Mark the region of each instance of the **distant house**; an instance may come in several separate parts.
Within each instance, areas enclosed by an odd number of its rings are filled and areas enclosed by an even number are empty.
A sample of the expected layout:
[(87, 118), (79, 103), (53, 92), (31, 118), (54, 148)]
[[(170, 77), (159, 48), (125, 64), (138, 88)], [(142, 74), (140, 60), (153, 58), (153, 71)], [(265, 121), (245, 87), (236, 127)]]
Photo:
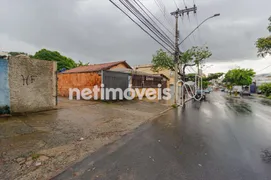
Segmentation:
[(167, 69), (161, 70), (157, 72), (153, 71), (152, 69), (153, 65), (151, 64), (148, 64), (144, 65), (139, 65), (135, 67), (136, 72), (137, 71), (144, 72), (150, 74), (157, 74), (161, 75), (162, 74), (168, 78), (169, 80), (169, 86), (173, 86), (174, 84), (174, 71), (169, 70)]
[(254, 81), (257, 87), (265, 83), (271, 83), (271, 73), (264, 73), (266, 74), (261, 74), (255, 75), (254, 79), (253, 77), (253, 83)]
[[(144, 72), (139, 71), (131, 69), (121, 69), (117, 68), (112, 70), (114, 72), (119, 72), (127, 74), (129, 74), (130, 84), (131, 84), (133, 89), (137, 88), (140, 92), (141, 91), (145, 88), (151, 88), (155, 89), (155, 90), (158, 95), (159, 91), (158, 92), (159, 85), (161, 85), (160, 88), (162, 88), (162, 92), (164, 88), (168, 88), (169, 86), (168, 81), (169, 83), (169, 78), (162, 74), (151, 74)], [(143, 93), (143, 97), (147, 95)]]
[(63, 74), (80, 73), (98, 72), (101, 72), (103, 70), (111, 70), (117, 68), (132, 69), (132, 67), (125, 61), (117, 61), (115, 62), (111, 62), (99, 64), (95, 64), (83, 66), (81, 66), (62, 72)]
[(120, 69), (132, 69), (132, 67), (125, 61), (118, 61), (114, 62), (110, 62), (106, 63), (81, 66), (62, 72), (58, 74), (58, 95), (66, 97), (70, 96), (69, 95), (69, 88), (77, 88), (81, 90), (85, 88), (89, 88), (91, 89), (96, 85), (100, 87), (102, 79), (101, 76), (101, 72), (104, 70), (112, 70), (117, 68)]

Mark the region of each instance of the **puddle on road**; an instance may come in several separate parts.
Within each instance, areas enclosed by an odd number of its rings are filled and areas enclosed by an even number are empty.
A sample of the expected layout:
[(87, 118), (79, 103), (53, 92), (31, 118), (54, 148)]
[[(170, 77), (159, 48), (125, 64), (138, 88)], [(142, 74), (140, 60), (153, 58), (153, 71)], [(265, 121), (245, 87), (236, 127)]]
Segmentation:
[(269, 100), (263, 99), (259, 102), (263, 105), (271, 106), (271, 101)]
[(270, 148), (268, 149), (262, 150), (262, 152), (261, 157), (263, 161), (267, 163), (271, 163), (271, 149)]

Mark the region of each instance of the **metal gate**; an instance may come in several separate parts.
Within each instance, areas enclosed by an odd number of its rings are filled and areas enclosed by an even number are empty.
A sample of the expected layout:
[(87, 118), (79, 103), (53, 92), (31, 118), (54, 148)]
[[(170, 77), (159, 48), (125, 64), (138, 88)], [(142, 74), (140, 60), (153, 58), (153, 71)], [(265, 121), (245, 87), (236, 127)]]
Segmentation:
[(0, 115), (3, 114), (10, 114), (10, 92), (8, 80), (8, 60), (0, 58), (0, 93)]
[[(111, 90), (116, 89), (120, 90), (123, 92), (129, 87), (130, 79), (131, 78), (129, 74), (120, 72), (110, 71), (102, 71), (102, 83), (104, 86), (103, 93), (104, 97), (101, 98), (104, 100), (122, 100), (123, 96), (124, 95), (119, 92), (112, 92), (113, 91), (108, 92), (110, 87)], [(115, 95), (113, 94), (115, 93)]]
[[(187, 82), (185, 82), (181, 80), (178, 81), (178, 85), (181, 81), (182, 85), (179, 89), (180, 91), (178, 97), (180, 97), (180, 103), (177, 103), (181, 106), (182, 106), (188, 101), (192, 99), (197, 100), (195, 101), (200, 101), (203, 97), (202, 90), (203, 92), (202, 83), (202, 77), (198, 75), (195, 75), (195, 81), (194, 88)], [(197, 92), (200, 91), (201, 91), (200, 96), (197, 96)], [(184, 97), (186, 96), (188, 96), (186, 100)]]

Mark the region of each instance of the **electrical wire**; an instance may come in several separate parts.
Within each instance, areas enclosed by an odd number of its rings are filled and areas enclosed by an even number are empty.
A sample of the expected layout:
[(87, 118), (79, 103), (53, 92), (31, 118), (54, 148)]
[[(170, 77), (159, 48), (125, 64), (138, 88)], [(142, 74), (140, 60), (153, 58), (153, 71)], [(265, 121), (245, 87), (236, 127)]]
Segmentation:
[(159, 41), (154, 37), (146, 30), (138, 23), (130, 16), (123, 10), (115, 3), (111, 0), (108, 0), (123, 13), (131, 20), (138, 26), (146, 33), (154, 40), (159, 44), (166, 50), (171, 54), (173, 53)]
[[(192, 37), (193, 35), (193, 39), (194, 41), (196, 45), (197, 43), (195, 38), (195, 34), (193, 32)], [(188, 14), (189, 25), (192, 30), (192, 28), (191, 23), (189, 15)]]
[[(163, 3), (163, 2), (156, 0), (154, 0), (160, 11), (162, 12), (163, 16), (168, 24), (169, 25), (171, 26), (172, 25), (172, 21), (171, 23), (170, 20), (169, 21), (168, 16), (165, 15), (168, 14), (169, 14), (166, 9), (164, 4)], [(164, 6), (164, 11), (163, 9)]]
[[(200, 28), (197, 29), (199, 42), (200, 42), (202, 46), (203, 43), (201, 36), (200, 29)], [(199, 26), (198, 17), (197, 18), (197, 13), (194, 15), (196, 20), (197, 26)]]
[[(127, 0), (120, 0), (121, 3), (135, 16), (151, 31), (162, 41), (170, 47), (171, 47), (171, 45), (174, 47), (173, 43), (169, 42), (171, 41), (169, 40), (151, 24), (137, 9)], [(126, 1), (126, 5), (125, 3)]]
[(158, 19), (145, 5), (139, 0), (137, 1), (144, 7), (142, 8), (146, 8), (144, 9), (149, 12), (152, 17), (160, 24), (166, 29), (164, 30), (167, 30), (173, 37), (176, 36), (172, 33), (174, 32), (172, 32)]
[[(201, 45), (203, 44), (202, 38), (201, 37), (200, 28), (197, 29), (198, 34), (198, 38)], [(194, 13), (194, 16), (196, 20), (197, 26), (199, 26), (198, 15), (198, 13)], [(195, 7), (195, 0), (193, 0), (193, 3)]]
[(186, 8), (187, 8), (187, 6), (185, 2), (185, 0), (183, 0), (183, 3)]
[[(193, 45), (192, 41), (191, 41), (190, 36), (188, 37), (188, 39), (192, 47)], [(182, 18), (182, 24), (183, 24), (183, 27), (185, 27), (185, 24), (183, 18)], [(185, 28), (182, 28), (185, 29)], [(181, 42), (182, 42), (182, 41)], [(183, 43), (182, 43), (183, 44)]]
[(173, 50), (174, 50), (174, 44), (170, 42), (170, 40), (165, 37), (162, 33), (153, 26), (153, 24), (148, 21), (133, 5), (129, 0), (120, 0), (120, 1), (133, 15), (137, 17), (137, 19), (141, 22), (152, 32), (163, 42), (169, 47)]
[(256, 72), (258, 73), (270, 67), (271, 67), (271, 65), (268, 65), (268, 66)]
[(177, 9), (179, 9), (178, 4), (177, 6), (176, 0), (173, 0), (175, 5)]
[(147, 16), (154, 24), (154, 25), (158, 26), (157, 27), (166, 38), (170, 40), (171, 43), (174, 47), (174, 43), (171, 39), (159, 26), (150, 16), (143, 8), (136, 0), (133, 0), (136, 4), (145, 14), (146, 16), (147, 14)]

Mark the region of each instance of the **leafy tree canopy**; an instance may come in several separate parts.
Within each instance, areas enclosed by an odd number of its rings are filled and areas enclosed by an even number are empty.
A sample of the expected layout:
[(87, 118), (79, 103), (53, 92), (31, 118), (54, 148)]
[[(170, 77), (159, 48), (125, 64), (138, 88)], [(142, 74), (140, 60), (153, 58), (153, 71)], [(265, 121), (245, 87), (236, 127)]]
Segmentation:
[(262, 84), (259, 88), (266, 96), (267, 97), (269, 97), (271, 93), (271, 83), (266, 83)]
[(186, 81), (193, 81), (194, 83), (195, 79), (196, 73), (190, 73), (186, 75)]
[[(182, 53), (180, 53), (179, 57), (177, 60), (178, 70), (178, 74), (181, 76), (183, 76), (183, 72), (185, 72), (185, 68), (188, 66), (193, 66), (197, 65), (202, 61), (208, 58), (212, 55), (210, 51), (209, 52), (208, 47), (193, 47)], [(174, 71), (174, 67), (175, 63), (174, 64), (174, 59), (173, 55), (169, 54), (161, 49), (156, 52), (156, 53), (153, 57), (152, 62), (154, 71), (159, 71), (165, 69), (169, 69), (173, 71)], [(182, 63), (183, 67), (183, 71), (180, 66)]]
[[(263, 37), (258, 39), (256, 43), (256, 46), (258, 50), (258, 56), (264, 57), (269, 54), (270, 56), (271, 52), (271, 36), (267, 36), (269, 37)], [(269, 20), (269, 26), (267, 28), (270, 33), (271, 33), (271, 17), (267, 20)]]
[(236, 68), (238, 69), (233, 69), (228, 71), (225, 75), (223, 82), (225, 82), (232, 87), (234, 85), (242, 85), (240, 86), (248, 85), (252, 84), (252, 79), (255, 74), (254, 70), (252, 69), (242, 69)]
[(29, 55), (27, 53), (23, 52), (10, 52), (8, 53), (12, 56), (23, 55)]
[(91, 63), (83, 63), (83, 62), (79, 60), (79, 63), (76, 63), (76, 65), (77, 67), (82, 66), (86, 66), (90, 64)]
[[(220, 78), (224, 73), (218, 72), (220, 73), (217, 73), (209, 74), (208, 77), (203, 77), (202, 80), (202, 85), (203, 89), (207, 88), (208, 86), (208, 85), (212, 84), (208, 81), (212, 81), (211, 80)], [(195, 82), (195, 75), (197, 74), (193, 73), (189, 73), (191, 74), (187, 74), (186, 77), (186, 81), (191, 81)]]
[[(203, 81), (211, 81), (211, 80), (220, 78), (224, 73), (218, 72), (219, 73), (214, 73), (210, 74), (206, 77), (203, 77)], [(186, 80), (191, 81), (195, 81), (195, 75), (197, 74), (193, 73), (188, 74), (186, 76)]]
[(215, 79), (215, 80), (220, 78), (224, 73), (220, 72), (216, 73), (212, 73), (208, 74), (208, 77), (203, 78), (207, 81), (210, 81)]
[(36, 52), (34, 56), (31, 57), (33, 58), (42, 60), (55, 61), (57, 62), (57, 68), (58, 70), (67, 69), (67, 70), (70, 69), (77, 67), (77, 65), (73, 59), (72, 61), (72, 59), (62, 55), (58, 52), (56, 51), (52, 51), (45, 49), (41, 49), (40, 51)]

